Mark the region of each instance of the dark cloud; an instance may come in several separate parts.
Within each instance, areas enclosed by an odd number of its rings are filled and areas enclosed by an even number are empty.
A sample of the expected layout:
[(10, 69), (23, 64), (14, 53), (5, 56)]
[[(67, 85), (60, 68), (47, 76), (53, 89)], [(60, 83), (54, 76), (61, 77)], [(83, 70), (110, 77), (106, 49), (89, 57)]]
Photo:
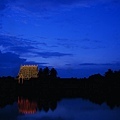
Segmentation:
[(29, 61), (30, 62), (25, 62), (25, 65), (38, 65), (42, 67), (47, 65), (49, 63), (41, 62)]
[[(0, 29), (4, 28), (3, 27), (2, 23), (2, 19), (0, 19)], [(0, 18), (4, 17), (3, 16), (3, 14), (0, 14)]]
[(57, 42), (58, 40), (57, 46), (61, 46), (67, 48), (67, 49), (72, 48), (72, 49), (77, 47), (76, 43), (75, 45), (75, 40), (73, 40), (66, 38), (56, 38)]
[(20, 54), (25, 53), (32, 52), (36, 49), (37, 49), (38, 46), (47, 46), (47, 44), (43, 42), (38, 42), (31, 40), (27, 39), (23, 39), (23, 38), (7, 34), (2, 34), (4, 35), (0, 35), (0, 45), (4, 47), (5, 48), (7, 48), (7, 51), (16, 52), (14, 53)]
[(60, 46), (64, 47), (68, 49), (71, 48), (75, 48), (73, 47), (77, 45), (72, 44), (68, 43), (70, 44), (64, 43), (58, 43), (58, 46)]
[(73, 64), (64, 64), (67, 66), (71, 66)]
[(65, 38), (57, 38), (58, 41), (71, 41), (69, 39)]
[(82, 39), (83, 42), (88, 42), (92, 40), (88, 38), (87, 38)]
[(82, 46), (81, 48), (87, 50), (92, 48), (88, 46)]
[(70, 5), (76, 3), (80, 3), (84, 1), (89, 1), (87, 0), (33, 0), (35, 1), (31, 0), (15, 0), (19, 2), (22, 1), (21, 4), (23, 1), (26, 5), (37, 6), (46, 8), (49, 7), (47, 8), (51, 7), (54, 7), (62, 5)]
[(107, 2), (111, 3), (109, 2), (114, 3), (120, 3), (119, 0), (0, 0), (0, 10), (4, 10), (5, 8), (10, 7), (11, 4), (13, 4), (18, 7), (21, 8), (29, 9), (29, 11), (32, 7), (32, 11), (37, 10), (41, 10), (45, 11), (49, 9), (50, 8), (58, 8), (60, 6), (64, 6), (62, 7), (69, 6), (85, 6), (97, 3), (109, 3)]
[(11, 46), (10, 51), (14, 51), (19, 54), (31, 52), (32, 51), (30, 50), (35, 48), (32, 46), (19, 46), (17, 47), (12, 47)]
[(18, 71), (21, 64), (25, 64), (26, 60), (27, 59), (20, 58), (20, 56), (16, 54), (8, 52), (6, 53), (2, 53), (0, 50), (0, 76), (9, 76), (7, 75), (16, 76), (18, 73)]
[(102, 49), (100, 48), (105, 48), (105, 46), (103, 46), (102, 41), (98, 40), (93, 40), (89, 38), (87, 38), (75, 40), (64, 38), (57, 38), (58, 42), (57, 45), (60, 46), (64, 47), (70, 49), (68, 48), (75, 49), (73, 48), (78, 48), (87, 49), (85, 50), (90, 49), (100, 49), (98, 48)]
[(93, 49), (104, 49), (106, 47), (101, 45), (92, 46), (88, 45), (89, 46), (81, 46), (81, 48), (86, 50)]
[(42, 44), (42, 42), (38, 42), (37, 45), (40, 45), (47, 46), (47, 44), (43, 42)]
[(80, 45), (81, 48), (86, 50), (93, 49), (101, 49), (107, 47), (103, 44), (102, 40), (93, 40), (88, 38), (85, 38), (80, 40), (81, 42), (81, 47)]
[(46, 58), (55, 57), (59, 57), (68, 56), (72, 56), (72, 54), (66, 53), (54, 52), (37, 52), (37, 54), (41, 57)]
[(39, 38), (45, 40), (49, 38), (46, 37), (42, 37), (40, 36)]
[(54, 48), (57, 48), (59, 46), (55, 45), (52, 45), (48, 47)]
[(30, 45), (33, 50), (33, 47), (31, 46), (35, 45), (39, 45), (46, 46), (48, 45), (44, 42), (38, 42), (36, 41), (23, 38), (20, 36), (19, 35), (17, 36), (12, 35), (8, 34), (0, 34), (0, 45), (6, 46), (10, 46), (15, 48), (11, 48), (13, 49), (17, 49), (15, 47), (21, 45), (19, 46), (29, 46), (30, 49)]
[(78, 64), (81, 65), (99, 65), (95, 63), (80, 63), (82, 64)]
[(71, 5), (80, 5), (80, 6), (85, 4), (85, 5), (93, 3), (100, 3), (113, 2), (117, 2), (120, 0), (33, 0), (35, 1), (31, 0), (15, 0), (19, 2), (22, 1), (21, 4), (23, 2), (27, 4), (25, 5), (31, 5), (32, 6), (33, 5), (41, 7), (46, 7), (44, 8), (51, 7), (66, 6)]
[(112, 0), (112, 4), (113, 3), (117, 4), (120, 3), (120, 0)]
[[(19, 38), (18, 38), (15, 36), (14, 36), (7, 34), (4, 34), (0, 35), (0, 45), (2, 45), (6, 47), (7, 46), (14, 46), (15, 44), (18, 45), (16, 44)], [(16, 40), (17, 40), (17, 41), (16, 42)]]
[(41, 62), (37, 62), (37, 63), (33, 61), (29, 61), (29, 62), (25, 60), (27, 59), (20, 58), (20, 56), (16, 54), (8, 52), (6, 53), (2, 53), (0, 50), (0, 76), (9, 76), (7, 75), (13, 76), (17, 76), (17, 75), (19, 71), (20, 65), (39, 65), (39, 67), (42, 67), (47, 65), (48, 63)]
[(93, 40), (89, 38), (85, 38), (80, 40), (83, 42), (94, 43), (101, 43), (101, 41), (99, 40)]
[(118, 65), (118, 63), (101, 63), (99, 64), (95, 63), (82, 63), (78, 65), (83, 66), (81, 65), (85, 66), (89, 66), (88, 65), (94, 66), (93, 65), (97, 66), (100, 65), (101, 67), (101, 65), (105, 66)]
[(98, 40), (94, 40), (87, 38), (83, 39), (81, 39), (81, 44), (84, 44), (82, 45), (81, 46), (82, 49), (87, 49), (85, 50), (90, 49), (100, 49), (105, 48), (105, 47), (102, 42), (103, 41)]
[(0, 10), (4, 10), (6, 8), (7, 4), (7, 0), (1, 0), (0, 3)]
[(13, 52), (20, 55), (24, 54), (25, 55), (26, 53), (26, 57), (28, 53), (29, 58), (31, 54), (32, 56), (33, 57), (41, 57), (45, 58), (56, 57), (71, 56), (72, 54), (67, 53), (55, 52), (37, 52), (41, 49), (37, 47), (40, 46), (47, 46), (47, 44), (43, 42), (37, 42), (32, 40), (20, 38), (15, 36), (9, 35), (5, 34), (7, 35), (0, 35), (0, 44), (3, 48), (4, 49), (8, 49), (6, 50), (2, 50), (5, 52)]
[(17, 0), (0, 0), (0, 10), (3, 10), (9, 6), (8, 4), (12, 2), (15, 2)]
[(3, 63), (7, 64), (5, 63), (16, 64), (20, 64), (25, 62), (27, 60), (25, 59), (20, 58), (20, 56), (16, 54), (8, 52), (6, 53), (2, 53), (0, 50), (0, 64), (5, 64)]

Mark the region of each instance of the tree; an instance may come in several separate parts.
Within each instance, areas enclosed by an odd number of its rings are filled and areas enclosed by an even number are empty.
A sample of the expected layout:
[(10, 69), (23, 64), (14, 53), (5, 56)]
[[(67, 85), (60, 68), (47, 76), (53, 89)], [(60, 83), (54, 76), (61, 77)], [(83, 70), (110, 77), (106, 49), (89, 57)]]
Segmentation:
[(40, 68), (38, 74), (38, 78), (42, 78), (43, 76), (43, 72), (42, 68)]
[(113, 75), (113, 71), (110, 69), (109, 68), (107, 72), (105, 72), (105, 77), (108, 78), (112, 78)]
[(53, 67), (50, 71), (50, 77), (52, 78), (56, 78), (57, 76), (57, 72)]
[(43, 69), (43, 75), (46, 79), (47, 76), (48, 79), (50, 71), (48, 67), (47, 67)]

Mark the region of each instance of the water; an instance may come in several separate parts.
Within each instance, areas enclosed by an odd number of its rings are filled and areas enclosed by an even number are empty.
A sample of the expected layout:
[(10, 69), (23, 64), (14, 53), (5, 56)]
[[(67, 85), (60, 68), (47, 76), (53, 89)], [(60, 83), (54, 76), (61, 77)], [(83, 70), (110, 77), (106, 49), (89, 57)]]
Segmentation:
[(34, 101), (31, 101), (27, 99), (19, 98), (18, 97), (18, 101), (13, 104), (9, 105), (7, 105), (3, 108), (0, 109), (0, 120), (120, 120), (120, 107), (116, 107), (112, 109), (104, 103), (101, 105), (96, 104), (91, 102), (88, 100), (84, 100), (79, 98), (73, 99), (63, 99), (58, 101), (54, 101), (52, 104), (52, 101), (42, 100), (38, 102), (40, 102), (39, 104)]

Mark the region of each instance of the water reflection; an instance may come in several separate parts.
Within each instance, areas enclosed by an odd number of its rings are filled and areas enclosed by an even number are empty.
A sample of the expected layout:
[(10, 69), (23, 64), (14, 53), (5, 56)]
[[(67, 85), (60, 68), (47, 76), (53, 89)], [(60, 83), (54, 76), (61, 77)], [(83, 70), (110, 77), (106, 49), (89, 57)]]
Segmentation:
[(37, 103), (29, 100), (27, 99), (21, 98), (23, 97), (18, 97), (18, 108), (20, 113), (27, 114), (31, 114), (36, 113), (37, 109)]
[[(0, 120), (80, 120), (114, 120), (120, 120), (120, 115), (119, 117), (120, 109), (120, 108), (115, 107), (115, 108), (111, 110), (105, 103), (101, 105), (92, 103), (88, 100), (78, 99), (80, 98), (74, 99), (76, 98), (66, 99), (61, 99), (49, 97), (48, 96), (44, 98), (45, 97), (32, 98), (29, 96), (21, 96), (17, 97), (17, 105), (16, 102), (14, 104), (10, 105), (7, 104), (4, 108), (0, 109)], [(0, 101), (1, 103), (1, 99)], [(6, 115), (7, 113), (7, 117)]]
[(50, 110), (54, 111), (57, 107), (57, 101), (59, 100), (55, 99), (39, 99), (38, 105), (38, 109), (39, 111), (44, 110), (42, 111), (48, 112)]
[(54, 111), (57, 107), (57, 103), (59, 100), (60, 99), (52, 98), (40, 98), (36, 99), (38, 98), (34, 99), (27, 99), (29, 98), (19, 96), (18, 99), (17, 104), (18, 102), (18, 109), (20, 113), (25, 114), (33, 114), (37, 112), (38, 111), (43, 111), (48, 112), (50, 110)]
[[(54, 112), (49, 108), (49, 111), (47, 106), (46, 107), (47, 113), (45, 110), (43, 106), (43, 105), (45, 106), (46, 104), (43, 104), (42, 102), (41, 106), (42, 110), (38, 111), (34, 114), (28, 114), (19, 116), (19, 119), (17, 120), (120, 120), (120, 115), (119, 117), (120, 109), (118, 108), (114, 108), (113, 110), (109, 109), (109, 108), (105, 103), (100, 106), (100, 105), (89, 102), (91, 101), (80, 99), (62, 99), (62, 100), (58, 102), (57, 107)], [(47, 105), (48, 105), (49, 104), (47, 101)], [(46, 99), (44, 102), (46, 103)], [(40, 100), (42, 101), (45, 99)]]

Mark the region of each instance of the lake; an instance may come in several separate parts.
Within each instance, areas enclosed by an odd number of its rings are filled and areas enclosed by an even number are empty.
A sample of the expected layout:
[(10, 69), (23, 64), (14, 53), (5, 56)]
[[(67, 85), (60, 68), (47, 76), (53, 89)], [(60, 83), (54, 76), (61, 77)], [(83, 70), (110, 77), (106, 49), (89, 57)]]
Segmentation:
[(14, 102), (14, 104), (8, 105), (7, 104), (4, 108), (0, 108), (0, 120), (120, 120), (120, 107), (115, 107), (112, 109), (105, 103), (101, 104), (101, 105), (93, 103), (88, 100), (84, 100), (79, 98), (69, 99), (63, 99), (56, 101), (52, 102), (52, 101), (43, 100), (41, 99), (39, 104), (34, 101), (31, 101), (27, 99), (19, 98), (18, 96), (18, 101)]

